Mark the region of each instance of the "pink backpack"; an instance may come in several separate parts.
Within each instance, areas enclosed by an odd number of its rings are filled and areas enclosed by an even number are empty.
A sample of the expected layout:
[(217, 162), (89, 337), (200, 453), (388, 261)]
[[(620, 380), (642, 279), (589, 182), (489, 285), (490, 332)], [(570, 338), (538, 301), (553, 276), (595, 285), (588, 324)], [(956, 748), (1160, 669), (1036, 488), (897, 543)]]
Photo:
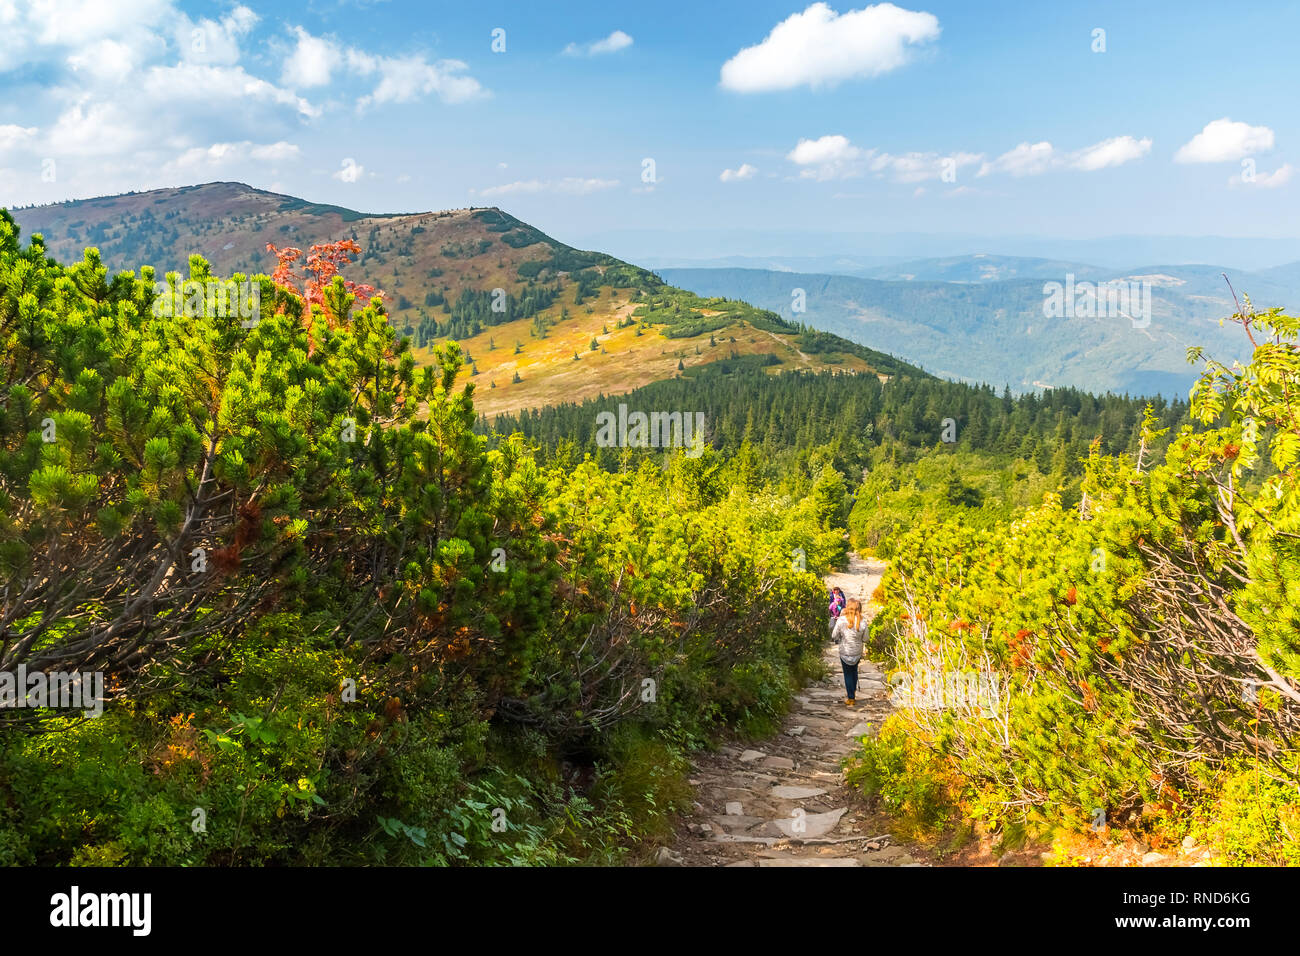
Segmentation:
[(830, 619), (833, 621), (838, 618), (846, 603), (838, 594), (833, 594), (828, 609)]

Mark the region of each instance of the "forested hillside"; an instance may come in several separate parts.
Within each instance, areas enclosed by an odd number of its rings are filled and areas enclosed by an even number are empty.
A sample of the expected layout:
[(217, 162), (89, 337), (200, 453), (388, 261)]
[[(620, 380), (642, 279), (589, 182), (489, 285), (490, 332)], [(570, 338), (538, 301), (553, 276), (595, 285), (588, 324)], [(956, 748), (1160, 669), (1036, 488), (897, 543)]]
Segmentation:
[[(1253, 361), (1243, 368), (1207, 359), (1192, 397), (1191, 420), (1173, 429), (1148, 413), (1136, 449), (1117, 455), (1100, 440), (1090, 449), (1077, 495), (1049, 494), (990, 516), (976, 499), (919, 508), (920, 496), (891, 493), (891, 478), (873, 472), (861, 488), (849, 525), (855, 543), (891, 558), (875, 640), (904, 706), (865, 747), (850, 777), (893, 810), (905, 830), (956, 847), (978, 830), (994, 835), (1001, 850), (1048, 839), (1054, 863), (1115, 863), (1119, 842), (1136, 838), (1156, 864), (1181, 847), (1204, 847), (1204, 861), (1225, 864), (1293, 864), (1299, 861), (1296, 734), (1300, 711), (1300, 493), (1297, 481), (1300, 423), (1294, 398), (1300, 382), (1299, 320), (1274, 311), (1241, 313), (1233, 325), (1252, 347)], [(880, 534), (881, 508), (908, 513), (895, 534)], [(970, 677), (991, 690), (976, 699), (962, 691)]]
[[(284, 256), (274, 277), (259, 276), (260, 321), (249, 324), (200, 302), (191, 315), (159, 309), (152, 269), (111, 275), (93, 251), (72, 267), (57, 265), (39, 240), (22, 247), (10, 217), (0, 214), (0, 333), (4, 342), (0, 411), (0, 668), (105, 673), (104, 713), (91, 719), (35, 701), (4, 710), (0, 733), (0, 862), (26, 864), (566, 863), (637, 859), (685, 796), (683, 754), (728, 726), (761, 733), (782, 711), (793, 683), (813, 664), (822, 634), (819, 575), (844, 548), (832, 518), (809, 492), (776, 490), (711, 453), (616, 475), (589, 464), (566, 470), (539, 461), (517, 440), (490, 449), (473, 432), (475, 383), (455, 384), (463, 357), (455, 343), (434, 350), (435, 365), (418, 367), (376, 298), (364, 303), (349, 280)], [(190, 279), (209, 281), (208, 263), (192, 258)]]
[(605, 254), (575, 249), (496, 208), (376, 215), (256, 189), (240, 183), (209, 183), (19, 209), (14, 216), (26, 234), (40, 234), (56, 259), (76, 262), (87, 245), (98, 249), (103, 264), (113, 272), (151, 265), (157, 282), (169, 271), (186, 272), (189, 254), (201, 254), (217, 276), (252, 275), (274, 267), (267, 245), (286, 250), (347, 241), (357, 244), (349, 274), (382, 294), (389, 323), (412, 341), (412, 354), (420, 364), (437, 365), (433, 347), (454, 339), (465, 349), (465, 377), (481, 376), (477, 407), (492, 414), (625, 390), (674, 376), (684, 368), (739, 356), (762, 356), (771, 375), (787, 369), (874, 371), (885, 376), (911, 367), (881, 351), (833, 335), (817, 334), (770, 311), (725, 297), (702, 297), (667, 285), (658, 275)]
[[(1203, 359), (1190, 403), (1053, 389), (1039, 396), (951, 382), (734, 300), (703, 300), (614, 261), (555, 271), (562, 295), (533, 315), (530, 341), (496, 343), (491, 308), (473, 294), (422, 349), (393, 322), (349, 241), (275, 251), (273, 274), (231, 277), (254, 319), (188, 289), (225, 283), (202, 256), (163, 279), (149, 266), (113, 274), (93, 248), (67, 267), (0, 214), (0, 587), (0, 671), (102, 672), (107, 678), (102, 716), (35, 704), (0, 709), (0, 861), (31, 864), (557, 864), (643, 861), (690, 799), (687, 757), (724, 736), (772, 733), (801, 683), (820, 674), (825, 630), (821, 576), (844, 561), (848, 547), (890, 560), (872, 641), (892, 683), (920, 688), (854, 757), (848, 775), (910, 837), (947, 854), (980, 837), (1004, 849), (1040, 842), (1065, 864), (1126, 838), (1160, 849), (1191, 841), (1222, 863), (1296, 862), (1300, 599), (1297, 319), (1247, 310), (1225, 324), (1248, 341), (1249, 367)], [(630, 383), (534, 408), (481, 402), (522, 382), (485, 377), (499, 348), (515, 363), (554, 342), (597, 289), (628, 289), (618, 321), (569, 363), (698, 344), (639, 388)], [(601, 439), (600, 423), (621, 409), (698, 416), (700, 441), (675, 447)], [(945, 682), (972, 673), (999, 690), (975, 706)], [(783, 339), (800, 359), (740, 347), (763, 336)]]
[(797, 375), (768, 379), (753, 370), (722, 365), (618, 397), (479, 422), (497, 438), (522, 431), (567, 464), (589, 455), (609, 469), (630, 468), (662, 451), (602, 448), (594, 439), (596, 415), (617, 406), (704, 410), (711, 441), (747, 473), (780, 483), (786, 474), (813, 475), (816, 497), (850, 512), (844, 517), (854, 549), (890, 560), (873, 639), (900, 708), (852, 761), (848, 777), (894, 816), (899, 833), (948, 855), (979, 838), (999, 854), (1038, 845), (1054, 863), (1118, 864), (1126, 854), (1158, 864), (1191, 846), (1200, 861), (1230, 865), (1296, 863), (1300, 812), (1295, 734), (1300, 712), (1300, 493), (1295, 476), (1300, 430), (1293, 398), (1300, 386), (1300, 322), (1279, 312), (1246, 311), (1225, 323), (1247, 342), (1250, 365), (1227, 365), (1193, 352), (1202, 373), (1189, 405), (1059, 390), (1020, 397), (927, 378)]
[(834, 460), (837, 468), (856, 480), (879, 456), (908, 459), (931, 452), (950, 457), (963, 451), (981, 451), (1019, 459), (1046, 474), (1080, 476), (1091, 443), (1098, 436), (1109, 454), (1137, 450), (1144, 406), (1149, 401), (1165, 425), (1176, 425), (1187, 417), (1187, 402), (1094, 395), (1069, 388), (1019, 396), (915, 374), (881, 379), (873, 375), (791, 373), (771, 378), (749, 362), (719, 362), (620, 396), (559, 405), (480, 421), (480, 430), (506, 435), (518, 432), (564, 455), (591, 455), (608, 467), (616, 467), (621, 457), (652, 452), (601, 447), (596, 442), (597, 414), (619, 407), (682, 409), (704, 412), (711, 444), (731, 454), (746, 443), (775, 474), (786, 460), (815, 453)]

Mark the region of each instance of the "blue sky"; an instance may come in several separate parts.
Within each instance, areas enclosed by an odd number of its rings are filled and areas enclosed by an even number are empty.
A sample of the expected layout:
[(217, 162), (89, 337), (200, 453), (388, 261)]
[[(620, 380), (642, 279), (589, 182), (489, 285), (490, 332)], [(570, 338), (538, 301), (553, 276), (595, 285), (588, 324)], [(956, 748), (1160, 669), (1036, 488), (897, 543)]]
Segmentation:
[[(718, 228), (790, 233), (916, 232), (1087, 237), (1128, 234), (1295, 236), (1300, 203), (1300, 112), (1288, 72), (1300, 26), (1296, 3), (997, 3), (809, 4), (801, 2), (633, 3), (196, 2), (159, 0), (0, 2), (0, 206), (226, 179), (377, 213), (495, 204), (566, 241), (621, 232), (666, 235)], [(504, 30), (504, 52), (492, 50), (496, 29)]]

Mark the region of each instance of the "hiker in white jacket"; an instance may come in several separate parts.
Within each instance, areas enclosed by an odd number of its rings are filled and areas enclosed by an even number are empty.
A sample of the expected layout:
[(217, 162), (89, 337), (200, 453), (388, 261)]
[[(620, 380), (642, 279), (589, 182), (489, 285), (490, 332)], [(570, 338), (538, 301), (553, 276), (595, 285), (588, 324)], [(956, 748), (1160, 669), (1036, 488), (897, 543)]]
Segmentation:
[(839, 652), (845, 683), (847, 707), (854, 707), (858, 675), (858, 665), (863, 656), (865, 639), (868, 632), (868, 624), (862, 615), (861, 602), (856, 599), (849, 599), (833, 630), (832, 635), (839, 647)]

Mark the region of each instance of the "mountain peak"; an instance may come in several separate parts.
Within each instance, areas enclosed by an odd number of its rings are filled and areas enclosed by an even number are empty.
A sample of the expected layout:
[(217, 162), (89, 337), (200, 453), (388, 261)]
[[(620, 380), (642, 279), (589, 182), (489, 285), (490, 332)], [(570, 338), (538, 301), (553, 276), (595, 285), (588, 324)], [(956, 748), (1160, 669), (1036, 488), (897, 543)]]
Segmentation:
[(110, 269), (122, 271), (150, 264), (158, 277), (172, 270), (187, 274), (190, 254), (202, 255), (217, 275), (269, 273), (276, 265), (267, 245), (299, 247), (345, 239), (355, 240), (362, 252), (343, 274), (381, 289), (392, 325), (413, 339), (417, 360), (432, 360), (431, 346), (454, 337), (472, 359), (465, 375), (482, 375), (476, 405), (487, 414), (622, 392), (715, 363), (721, 369), (753, 365), (770, 372), (792, 369), (921, 374), (919, 370), (837, 336), (809, 332), (773, 313), (738, 301), (705, 299), (667, 285), (657, 275), (608, 255), (571, 248), (496, 206), (420, 212), (372, 214), (259, 189), (244, 183), (219, 181), (19, 210), (14, 216), (25, 234), (41, 231), (50, 254), (66, 262), (80, 260), (84, 247), (95, 246)]

